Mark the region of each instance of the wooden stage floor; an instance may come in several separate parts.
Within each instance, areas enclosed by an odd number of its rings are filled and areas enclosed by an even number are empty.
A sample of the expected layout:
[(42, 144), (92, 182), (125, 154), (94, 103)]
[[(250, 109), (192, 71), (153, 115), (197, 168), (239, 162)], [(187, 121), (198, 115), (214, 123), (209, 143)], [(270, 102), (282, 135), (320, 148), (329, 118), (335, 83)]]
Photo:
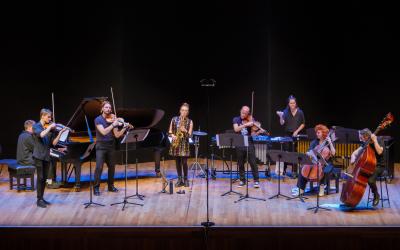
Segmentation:
[[(95, 202), (104, 203), (106, 207), (99, 207), (95, 206), (85, 209), (83, 205), (89, 198), (89, 187), (88, 182), (84, 182), (81, 192), (74, 192), (72, 188), (46, 189), (45, 198), (53, 204), (45, 210), (36, 206), (36, 192), (9, 190), (7, 169), (3, 169), (0, 179), (0, 226), (197, 226), (206, 219), (206, 181), (202, 178), (195, 178), (193, 188), (186, 188), (186, 194), (161, 194), (161, 178), (155, 178), (153, 167), (154, 163), (144, 163), (139, 165), (139, 192), (146, 196), (143, 202), (133, 199), (129, 201), (143, 203), (144, 206), (128, 206), (125, 211), (121, 211), (121, 206), (110, 206), (111, 203), (123, 201), (124, 192), (124, 182), (121, 178), (116, 181), (116, 186), (121, 190), (117, 193), (110, 193), (106, 191), (107, 186), (104, 181), (101, 186), (101, 196), (93, 198)], [(251, 196), (268, 199), (264, 201), (248, 200), (237, 203), (233, 202), (238, 199), (238, 195), (220, 196), (229, 190), (229, 175), (219, 173), (217, 180), (210, 180), (210, 220), (214, 222), (219, 226), (355, 226), (400, 226), (400, 184), (398, 179), (394, 179), (388, 186), (391, 202), (391, 209), (385, 203), (385, 209), (379, 206), (375, 209), (366, 207), (366, 194), (357, 209), (351, 212), (340, 210), (340, 194), (333, 193), (320, 199), (321, 204), (326, 207), (330, 207), (333, 211), (320, 211), (316, 214), (306, 209), (315, 205), (316, 199), (315, 195), (309, 196), (305, 203), (295, 200), (288, 201), (284, 198), (269, 200), (268, 197), (277, 193), (277, 179), (267, 180), (263, 174), (264, 167), (260, 167), (261, 189), (254, 189), (251, 181), (249, 191)], [(286, 178), (281, 184), (281, 193), (290, 196), (296, 180)], [(130, 165), (128, 171), (128, 196), (135, 193), (134, 167)], [(167, 170), (168, 177), (175, 177), (174, 161), (166, 161), (164, 165)], [(117, 177), (123, 177), (124, 166), (117, 166)], [(84, 166), (83, 170), (84, 180), (88, 178), (88, 167)], [(234, 190), (244, 193), (246, 188), (239, 188), (234, 182)], [(221, 162), (217, 162), (218, 169), (222, 167)], [(102, 177), (106, 177), (106, 167)]]

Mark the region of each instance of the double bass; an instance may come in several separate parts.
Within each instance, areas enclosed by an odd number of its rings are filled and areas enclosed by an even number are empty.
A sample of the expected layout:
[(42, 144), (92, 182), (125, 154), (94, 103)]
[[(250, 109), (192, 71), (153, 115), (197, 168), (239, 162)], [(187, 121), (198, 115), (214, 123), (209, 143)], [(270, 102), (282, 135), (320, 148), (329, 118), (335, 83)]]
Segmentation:
[[(371, 143), (371, 136), (367, 141), (362, 144), (361, 149), (356, 156), (354, 163), (354, 168), (352, 174), (346, 174), (350, 177), (343, 185), (341, 196), (341, 201), (346, 205), (350, 207), (356, 207), (362, 198), (364, 194), (369, 178), (375, 171), (377, 162), (374, 150), (368, 145)], [(388, 113), (376, 129), (373, 134), (377, 135), (381, 131), (389, 126), (393, 122), (394, 118), (392, 114)]]

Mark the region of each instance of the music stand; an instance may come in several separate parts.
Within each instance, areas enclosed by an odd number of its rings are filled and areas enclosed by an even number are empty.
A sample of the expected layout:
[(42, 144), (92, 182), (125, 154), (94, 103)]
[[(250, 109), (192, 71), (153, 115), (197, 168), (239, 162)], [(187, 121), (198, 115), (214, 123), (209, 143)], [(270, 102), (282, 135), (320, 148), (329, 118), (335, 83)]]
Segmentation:
[[(246, 142), (245, 138), (243, 135), (234, 133), (226, 133), (222, 134), (217, 134), (216, 137), (217, 145), (218, 147), (223, 146), (229, 146), (231, 149), (234, 145), (236, 147), (248, 145), (248, 141)], [(233, 171), (232, 170), (232, 161), (231, 159), (230, 174), (230, 187), (229, 191), (220, 196), (224, 196), (233, 193), (233, 194), (237, 194), (240, 196), (244, 196), (240, 193), (235, 191), (233, 191), (232, 184), (233, 181), (232, 176)]]
[(125, 183), (124, 200), (121, 202), (111, 204), (111, 206), (121, 204), (123, 204), (122, 211), (124, 211), (126, 205), (129, 204), (143, 206), (143, 204), (142, 204), (130, 202), (127, 199), (132, 197), (137, 196), (142, 200), (142, 196), (138, 194), (138, 162), (136, 158), (136, 194), (132, 196), (127, 197), (127, 178), (128, 156), (128, 145), (129, 143), (134, 144), (134, 150), (136, 150), (137, 143), (144, 140), (147, 136), (150, 130), (148, 129), (142, 129), (140, 130), (130, 130), (132, 131), (127, 130), (125, 135), (121, 142), (121, 144), (125, 144)]
[(247, 136), (242, 136), (244, 140), (244, 144), (240, 146), (245, 147), (246, 147), (246, 194), (241, 196), (240, 197), (235, 203), (240, 202), (240, 201), (250, 199), (262, 201), (266, 201), (266, 200), (262, 198), (258, 198), (249, 196), (248, 187), (249, 180), (248, 182), (249, 176), (249, 137)]
[(278, 192), (277, 194), (270, 197), (268, 198), (270, 199), (279, 198), (280, 196), (284, 197), (288, 199), (291, 198), (291, 197), (284, 195), (280, 193), (280, 184), (281, 174), (280, 168), (281, 162), (286, 162), (287, 156), (286, 158), (286, 154), (289, 152), (285, 152), (280, 150), (270, 150), (268, 154), (272, 161), (275, 161), (275, 164), (278, 164), (279, 167), (278, 172)]
[(337, 127), (335, 131), (335, 135), (337, 138), (336, 143), (344, 143), (345, 145), (345, 154), (346, 164), (345, 169), (346, 167), (346, 172), (349, 165), (349, 159), (350, 157), (348, 155), (348, 144), (351, 143), (360, 143), (359, 135), (359, 131), (355, 129), (345, 128), (341, 127)]
[[(299, 166), (306, 165), (311, 165), (313, 164), (311, 160), (306, 154), (294, 152), (286, 152), (287, 160), (288, 163), (297, 164), (298, 164), (299, 170), (299, 176), (301, 173), (301, 167)], [(300, 187), (297, 196), (288, 198), (287, 200), (299, 199), (300, 201), (304, 202), (304, 199), (308, 199), (307, 197), (303, 197), (300, 192)]]
[(93, 150), (95, 147), (96, 143), (91, 143), (88, 147), (84, 153), (80, 158), (81, 162), (82, 161), (87, 158), (90, 157), (89, 162), (89, 167), (90, 173), (89, 177), (90, 191), (90, 197), (89, 202), (84, 203), (85, 209), (91, 206), (91, 205), (106, 206), (103, 204), (97, 203), (92, 201), (92, 192), (93, 188), (92, 175), (92, 161), (91, 154)]

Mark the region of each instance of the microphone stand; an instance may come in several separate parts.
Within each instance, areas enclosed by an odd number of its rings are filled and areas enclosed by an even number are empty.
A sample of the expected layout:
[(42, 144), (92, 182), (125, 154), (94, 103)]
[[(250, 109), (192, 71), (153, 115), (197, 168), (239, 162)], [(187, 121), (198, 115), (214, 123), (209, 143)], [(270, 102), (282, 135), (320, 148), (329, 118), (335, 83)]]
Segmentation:
[(207, 115), (206, 119), (207, 129), (206, 141), (207, 145), (206, 150), (206, 211), (206, 221), (201, 223), (202, 226), (204, 226), (206, 231), (207, 231), (209, 227), (213, 226), (216, 224), (214, 222), (210, 221), (209, 216), (209, 151), (208, 147), (209, 143), (209, 134), (210, 125), (209, 127), (210, 106), (210, 97), (209, 88), (211, 87), (215, 87), (216, 80), (212, 79), (209, 80), (203, 79), (199, 82), (201, 83), (201, 87), (205, 87), (206, 88), (207, 108)]

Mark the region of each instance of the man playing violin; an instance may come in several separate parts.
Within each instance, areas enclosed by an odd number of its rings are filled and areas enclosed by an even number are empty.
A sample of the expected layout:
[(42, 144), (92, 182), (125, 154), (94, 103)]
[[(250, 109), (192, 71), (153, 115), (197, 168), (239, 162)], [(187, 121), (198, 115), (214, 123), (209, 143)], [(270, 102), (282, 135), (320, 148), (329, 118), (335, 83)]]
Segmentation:
[(32, 126), (35, 144), (33, 150), (33, 156), (34, 164), (37, 170), (37, 206), (43, 208), (47, 207), (51, 203), (43, 199), (46, 183), (46, 178), (47, 178), (50, 166), (50, 147), (55, 146), (58, 142), (61, 135), (67, 128), (62, 128), (56, 136), (55, 133), (56, 123), (51, 123), (52, 119), (52, 112), (47, 109), (42, 109), (40, 112), (40, 121)]
[[(374, 172), (368, 180), (368, 183), (372, 192), (374, 196), (373, 201), (373, 206), (377, 206), (379, 203), (380, 197), (376, 183), (377, 177), (382, 175), (384, 171), (384, 167), (385, 165), (383, 156), (383, 152), (384, 148), (380, 145), (383, 145), (383, 141), (379, 140), (376, 135), (371, 132), (367, 127), (359, 132), (359, 137), (361, 142), (365, 142), (371, 139), (371, 143), (367, 146), (371, 147), (375, 154), (376, 158), (376, 167)], [(350, 163), (355, 165), (356, 157), (362, 148), (360, 147), (352, 153)]]
[(255, 148), (252, 137), (250, 136), (261, 134), (267, 132), (258, 126), (254, 129), (256, 121), (250, 114), (250, 108), (247, 106), (243, 106), (240, 111), (240, 116), (234, 117), (233, 120), (233, 126), (235, 133), (240, 133), (245, 136), (249, 136), (249, 147), (236, 147), (236, 149), (238, 164), (239, 169), (240, 179), (239, 187), (242, 187), (246, 184), (245, 171), (244, 165), (248, 149), (248, 161), (251, 167), (254, 181), (254, 187), (259, 189), (259, 178), (258, 167), (256, 163)]
[[(317, 138), (310, 143), (310, 147), (306, 154), (311, 157), (316, 164), (319, 160), (318, 158), (322, 157), (325, 159), (322, 161), (328, 164), (323, 168), (323, 172), (318, 174), (321, 174), (322, 178), (320, 181), (319, 196), (324, 196), (325, 193), (326, 177), (333, 169), (333, 165), (330, 159), (336, 154), (335, 148), (329, 135), (329, 129), (325, 125), (319, 124), (314, 127)], [(298, 193), (303, 194), (308, 180), (307, 176), (300, 174), (298, 178), (297, 186), (300, 190), (300, 192), (294, 191), (292, 195), (297, 195)], [(315, 152), (318, 151), (318, 153)]]
[[(96, 130), (96, 167), (95, 172), (94, 191), (94, 195), (99, 196), (100, 194), (100, 181), (104, 163), (106, 163), (108, 167), (108, 191), (113, 192), (118, 192), (118, 189), (114, 185), (115, 163), (114, 157), (115, 153), (116, 139), (124, 135), (127, 129), (133, 128), (130, 124), (124, 122), (119, 118), (116, 117), (112, 112), (111, 105), (108, 101), (104, 101), (102, 105), (101, 114), (94, 119)], [(122, 126), (122, 130), (118, 128)]]

